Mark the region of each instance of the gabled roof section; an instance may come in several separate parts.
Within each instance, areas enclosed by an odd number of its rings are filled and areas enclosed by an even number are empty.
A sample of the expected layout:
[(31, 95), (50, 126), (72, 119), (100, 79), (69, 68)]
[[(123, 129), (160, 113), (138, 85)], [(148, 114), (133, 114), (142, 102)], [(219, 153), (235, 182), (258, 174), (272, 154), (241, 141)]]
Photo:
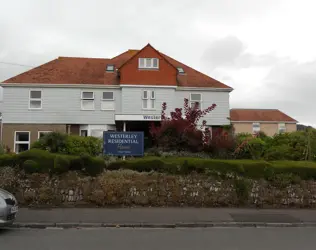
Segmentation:
[(296, 120), (277, 109), (231, 109), (230, 112), (230, 120), (233, 122), (286, 122), (293, 122), (297, 123), (297, 120)]
[(168, 64), (177, 70), (177, 69), (174, 65), (169, 62), (167, 58), (166, 59), (162, 53), (161, 53), (148, 43), (147, 45), (140, 50), (139, 50), (131, 57), (126, 61), (118, 68), (119, 70), (127, 63), (135, 57), (139, 55), (143, 50), (149, 47), (152, 49), (158, 54), (165, 59)]

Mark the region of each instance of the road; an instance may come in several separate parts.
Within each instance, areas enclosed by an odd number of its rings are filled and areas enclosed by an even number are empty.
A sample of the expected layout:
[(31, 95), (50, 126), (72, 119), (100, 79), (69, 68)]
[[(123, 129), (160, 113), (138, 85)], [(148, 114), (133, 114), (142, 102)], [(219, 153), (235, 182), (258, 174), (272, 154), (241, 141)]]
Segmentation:
[(316, 241), (316, 228), (231, 228), (189, 229), (130, 229), (126, 228), (98, 229), (92, 229), (22, 229), (4, 230), (0, 231), (0, 249), (29, 250), (29, 249), (36, 250), (102, 250), (106, 249), (117, 250), (121, 250), (125, 249), (132, 250), (149, 250), (161, 249), (168, 250), (193, 250), (211, 249), (222, 250), (295, 250), (299, 249), (310, 250), (315, 249)]

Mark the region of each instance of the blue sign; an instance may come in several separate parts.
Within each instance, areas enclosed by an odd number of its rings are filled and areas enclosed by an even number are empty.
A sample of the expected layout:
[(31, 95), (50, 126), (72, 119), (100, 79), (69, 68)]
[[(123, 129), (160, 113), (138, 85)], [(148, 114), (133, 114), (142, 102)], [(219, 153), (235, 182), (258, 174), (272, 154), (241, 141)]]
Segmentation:
[(103, 134), (103, 146), (104, 154), (108, 155), (119, 156), (143, 156), (144, 154), (144, 132), (116, 132), (104, 131)]

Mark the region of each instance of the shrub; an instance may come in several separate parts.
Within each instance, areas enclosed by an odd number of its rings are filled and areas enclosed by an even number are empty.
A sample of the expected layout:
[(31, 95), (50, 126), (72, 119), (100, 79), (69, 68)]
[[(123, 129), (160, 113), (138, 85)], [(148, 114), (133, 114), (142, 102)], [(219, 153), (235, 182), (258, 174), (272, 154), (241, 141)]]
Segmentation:
[(47, 151), (40, 150), (36, 149), (32, 149), (32, 150), (22, 152), (17, 155), (18, 161), (20, 166), (23, 166), (23, 163), (28, 160), (31, 160), (37, 163), (39, 167), (38, 168), (38, 172), (48, 173), (49, 172), (54, 168), (54, 161), (55, 155), (50, 153)]
[(208, 143), (204, 145), (204, 151), (211, 153), (211, 155), (215, 158), (227, 159), (231, 159), (232, 158), (235, 147), (236, 142), (231, 132), (227, 131), (223, 128), (218, 128), (213, 130), (212, 136)]
[(65, 134), (57, 132), (52, 132), (46, 134), (37, 141), (38, 142), (33, 143), (31, 148), (46, 150), (52, 153), (62, 153), (65, 148), (66, 144), (67, 134)]
[(0, 167), (14, 167), (18, 166), (19, 162), (18, 164), (18, 158), (16, 154), (2, 154), (4, 155), (0, 155)]
[(69, 135), (56, 132), (52, 132), (45, 135), (36, 142), (32, 144), (32, 149), (39, 149), (48, 151), (52, 153), (56, 153), (74, 155), (88, 154), (94, 156), (100, 155), (102, 152), (102, 140), (98, 138), (92, 137), (85, 137)]
[(54, 159), (54, 165), (53, 172), (59, 174), (64, 173), (68, 171), (70, 167), (70, 159), (67, 157), (61, 155), (57, 155)]
[[(177, 108), (172, 112), (170, 114), (170, 118), (167, 118), (165, 113), (167, 108), (167, 104), (165, 103), (162, 104), (161, 120), (160, 126), (156, 127), (153, 123), (150, 128), (150, 133), (154, 140), (157, 145), (165, 150), (170, 150), (187, 151), (197, 152), (202, 151), (203, 147), (203, 143), (209, 143), (209, 130), (202, 131), (197, 128), (200, 119), (205, 115), (212, 111), (216, 106), (215, 104), (203, 110), (200, 110), (197, 103), (191, 107), (188, 99), (184, 99), (184, 115), (181, 108)], [(202, 127), (206, 127), (206, 121), (203, 120)]]
[(92, 157), (86, 154), (82, 155), (81, 154), (80, 158), (82, 161), (84, 166), (82, 170), (87, 174), (91, 176), (95, 176), (103, 172), (105, 167), (105, 163), (103, 158), (101, 157)]
[(64, 154), (65, 153), (72, 155), (75, 155), (88, 154), (92, 156), (96, 156), (101, 154), (102, 152), (102, 140), (98, 138), (89, 136), (90, 137), (74, 136), (67, 136), (65, 144)]
[(33, 160), (27, 160), (23, 162), (22, 166), (23, 170), (27, 173), (31, 173), (29, 174), (40, 172), (40, 167), (38, 163)]

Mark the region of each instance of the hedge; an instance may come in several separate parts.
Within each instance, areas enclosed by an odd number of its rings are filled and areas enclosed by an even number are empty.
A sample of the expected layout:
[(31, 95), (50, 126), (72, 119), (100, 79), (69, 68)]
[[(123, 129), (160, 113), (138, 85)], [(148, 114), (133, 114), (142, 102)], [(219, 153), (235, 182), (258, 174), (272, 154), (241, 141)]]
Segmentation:
[(70, 155), (54, 154), (47, 151), (36, 149), (32, 149), (18, 154), (10, 154), (0, 155), (0, 167), (18, 167), (28, 173), (45, 173), (58, 174), (66, 172), (70, 170), (76, 170), (81, 171), (86, 174), (94, 176), (100, 173), (104, 170), (105, 164), (103, 158), (97, 157), (92, 157), (88, 155), (74, 156)]
[(142, 172), (155, 171), (173, 174), (189, 174), (193, 172), (201, 173), (211, 175), (224, 177), (231, 174), (254, 179), (258, 179), (262, 178), (269, 179), (276, 175), (291, 174), (305, 180), (312, 179), (316, 180), (316, 162), (282, 161), (274, 161), (270, 162), (266, 161), (244, 160), (228, 160), (206, 159), (195, 158), (177, 157), (160, 158), (158, 157), (145, 157), (147, 158), (112, 162), (105, 168), (109, 170), (128, 169)]
[(148, 157), (125, 160), (120, 160), (111, 162), (106, 165), (104, 159), (100, 157), (93, 157), (86, 154), (79, 156), (75, 156), (50, 153), (46, 151), (35, 149), (16, 154), (10, 154), (0, 155), (0, 167), (8, 166), (23, 169), (28, 173), (41, 173), (60, 174), (72, 170), (80, 171), (86, 175), (95, 176), (104, 171), (104, 169), (108, 170), (129, 169), (140, 172), (148, 172), (153, 171), (170, 174), (185, 175), (195, 172), (202, 174), (227, 178), (232, 175), (242, 176), (247, 178), (256, 179), (264, 178), (268, 180), (274, 180), (282, 177), (309, 180), (309, 179), (316, 180), (316, 162), (300, 161), (276, 161), (234, 160), (227, 160), (207, 159), (188, 157)]

